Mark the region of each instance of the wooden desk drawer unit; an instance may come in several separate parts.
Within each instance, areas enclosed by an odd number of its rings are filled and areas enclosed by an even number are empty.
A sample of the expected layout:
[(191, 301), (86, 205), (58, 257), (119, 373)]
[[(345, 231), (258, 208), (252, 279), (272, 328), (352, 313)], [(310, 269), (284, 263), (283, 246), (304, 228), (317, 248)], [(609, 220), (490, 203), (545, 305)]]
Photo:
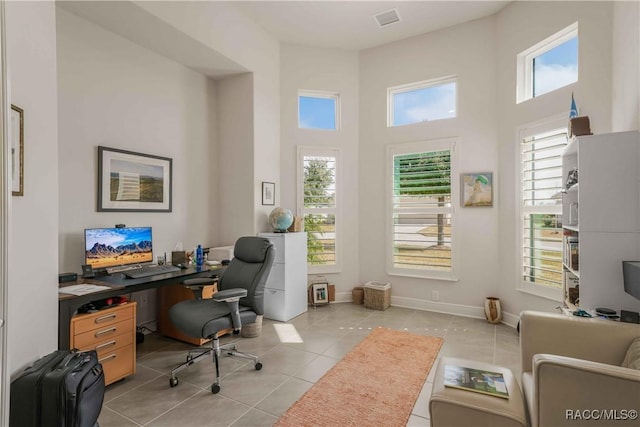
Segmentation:
[(96, 350), (98, 354), (98, 359), (102, 363), (105, 374), (105, 383), (108, 385), (112, 383), (135, 373), (136, 363), (135, 331), (136, 307), (136, 302), (130, 302), (126, 304), (92, 313), (75, 315), (71, 320), (70, 339), (71, 337), (70, 347), (82, 350)]

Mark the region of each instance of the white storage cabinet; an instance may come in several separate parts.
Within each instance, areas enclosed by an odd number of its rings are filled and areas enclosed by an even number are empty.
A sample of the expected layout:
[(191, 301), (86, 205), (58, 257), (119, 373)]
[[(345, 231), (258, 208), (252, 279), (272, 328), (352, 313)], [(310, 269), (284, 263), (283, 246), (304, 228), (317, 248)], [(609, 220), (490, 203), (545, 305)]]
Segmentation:
[(295, 232), (293, 233), (259, 233), (260, 237), (268, 238), (274, 245), (276, 252), (275, 260), (265, 286), (264, 303), (264, 318), (285, 322), (307, 311), (307, 238), (305, 232)]

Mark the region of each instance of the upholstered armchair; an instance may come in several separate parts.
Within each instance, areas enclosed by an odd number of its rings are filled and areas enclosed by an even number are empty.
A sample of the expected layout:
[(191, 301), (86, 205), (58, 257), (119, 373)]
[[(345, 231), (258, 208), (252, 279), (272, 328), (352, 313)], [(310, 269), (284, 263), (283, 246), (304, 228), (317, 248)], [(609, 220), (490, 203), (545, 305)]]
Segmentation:
[(639, 418), (633, 418), (633, 411), (640, 411), (640, 370), (621, 367), (633, 339), (640, 337), (640, 325), (593, 318), (574, 317), (561, 314), (526, 311), (521, 314), (520, 322), (522, 369), (522, 386), (532, 427), (581, 426), (613, 426), (640, 425)]

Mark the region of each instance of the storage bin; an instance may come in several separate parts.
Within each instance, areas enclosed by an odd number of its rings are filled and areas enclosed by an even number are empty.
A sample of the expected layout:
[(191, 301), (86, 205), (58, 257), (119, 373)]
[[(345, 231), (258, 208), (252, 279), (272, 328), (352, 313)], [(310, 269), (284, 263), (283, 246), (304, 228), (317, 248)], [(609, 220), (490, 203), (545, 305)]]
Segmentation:
[(366, 308), (378, 310), (386, 310), (390, 305), (391, 284), (388, 282), (378, 282), (373, 281), (365, 283), (364, 287), (364, 304)]

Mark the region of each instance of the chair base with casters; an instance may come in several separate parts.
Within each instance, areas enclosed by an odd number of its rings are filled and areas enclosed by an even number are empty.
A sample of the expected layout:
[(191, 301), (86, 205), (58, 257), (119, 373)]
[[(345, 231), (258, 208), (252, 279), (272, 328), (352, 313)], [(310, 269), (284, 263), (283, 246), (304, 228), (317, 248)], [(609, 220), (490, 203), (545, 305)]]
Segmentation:
[[(175, 327), (188, 336), (210, 339), (212, 345), (208, 348), (197, 348), (190, 351), (186, 361), (172, 370), (169, 384), (172, 388), (179, 384), (177, 373), (183, 369), (210, 356), (216, 368), (216, 378), (210, 389), (214, 394), (220, 392), (220, 357), (224, 354), (239, 357), (253, 361), (254, 368), (258, 371), (262, 369), (262, 364), (257, 356), (238, 351), (235, 343), (220, 344), (220, 337), (231, 332), (235, 335), (239, 334), (243, 325), (254, 324), (263, 313), (264, 286), (275, 256), (275, 249), (268, 239), (257, 237), (243, 237), (236, 242), (233, 259), (220, 278), (218, 291), (209, 299), (198, 299), (181, 301), (170, 308), (169, 317)], [(191, 285), (199, 286), (205, 283), (200, 281)]]
[[(248, 359), (253, 361), (255, 370), (262, 370), (262, 364), (257, 356), (250, 354), (237, 351), (236, 342), (220, 345), (218, 334), (211, 338), (211, 348), (197, 348), (190, 351), (187, 356), (187, 361), (173, 369), (170, 373), (171, 377), (169, 383), (171, 388), (179, 385), (179, 380), (176, 374), (187, 367), (204, 359), (211, 354), (212, 360), (216, 368), (216, 376), (215, 381), (211, 387), (211, 391), (214, 395), (220, 391), (220, 377), (219, 362), (222, 352), (226, 352), (227, 356), (233, 356)], [(240, 331), (234, 331), (235, 336)], [(199, 353), (194, 356), (193, 353)]]

